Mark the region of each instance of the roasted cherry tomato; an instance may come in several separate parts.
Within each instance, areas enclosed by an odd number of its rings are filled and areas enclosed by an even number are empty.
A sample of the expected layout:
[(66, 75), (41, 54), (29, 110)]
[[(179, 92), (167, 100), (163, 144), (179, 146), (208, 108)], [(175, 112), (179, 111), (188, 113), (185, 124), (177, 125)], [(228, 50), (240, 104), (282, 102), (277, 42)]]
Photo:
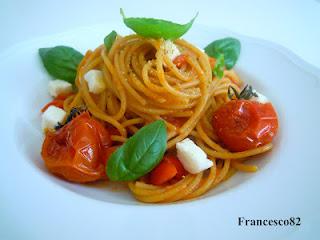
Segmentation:
[(213, 127), (218, 137), (227, 148), (232, 151), (243, 151), (251, 149), (270, 143), (276, 134), (278, 127), (278, 120), (276, 112), (271, 103), (260, 103), (255, 101), (245, 100), (233, 100), (220, 107), (213, 115), (213, 121), (212, 119)]
[(73, 94), (71, 93), (69, 94), (59, 95), (54, 99), (45, 105), (41, 110), (41, 112), (45, 112), (49, 106), (55, 106), (60, 108), (63, 109), (63, 104), (65, 99)]
[(150, 177), (149, 179), (151, 184), (156, 185), (161, 185), (166, 183), (173, 179), (175, 180), (179, 180), (188, 173), (186, 171), (183, 167), (181, 163), (175, 156), (171, 155), (165, 155), (161, 162), (150, 172)]
[(88, 112), (84, 112), (75, 118), (56, 132), (47, 132), (42, 148), (41, 155), (49, 171), (70, 181), (82, 183), (95, 181), (105, 177), (105, 165), (104, 161), (106, 150), (110, 147), (112, 143), (108, 132), (101, 123), (91, 117)]
[(59, 99), (55, 99), (51, 101), (44, 106), (41, 110), (41, 112), (45, 112), (50, 106), (55, 106), (59, 108), (63, 109), (63, 105), (64, 101)]

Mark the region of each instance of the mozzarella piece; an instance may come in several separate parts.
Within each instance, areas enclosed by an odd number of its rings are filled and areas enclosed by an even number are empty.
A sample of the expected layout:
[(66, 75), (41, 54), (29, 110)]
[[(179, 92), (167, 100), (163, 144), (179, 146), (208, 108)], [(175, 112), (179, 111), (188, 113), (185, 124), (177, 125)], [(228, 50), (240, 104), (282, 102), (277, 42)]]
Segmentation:
[(54, 97), (56, 97), (61, 94), (67, 94), (72, 92), (72, 84), (69, 83), (69, 82), (57, 79), (58, 80), (53, 80), (49, 81), (48, 88), (49, 94)]
[(177, 143), (176, 146), (177, 152), (177, 156), (180, 161), (185, 169), (189, 172), (193, 174), (195, 174), (207, 169), (209, 168), (214, 164), (207, 157), (206, 153), (198, 146), (191, 140), (187, 138), (182, 141)]
[(106, 89), (106, 86), (103, 79), (103, 75), (102, 71), (98, 70), (89, 70), (84, 76), (85, 81), (88, 83), (89, 92), (96, 94), (98, 94), (102, 92)]
[(42, 130), (45, 131), (46, 129), (53, 130), (54, 130), (55, 126), (56, 126), (63, 121), (66, 115), (66, 112), (60, 108), (59, 108), (55, 106), (49, 106), (46, 111), (42, 114)]
[(166, 40), (166, 42), (165, 40), (162, 46), (164, 49), (165, 54), (166, 54), (171, 61), (173, 61), (177, 56), (181, 55), (181, 53), (177, 46), (170, 40)]
[(258, 96), (259, 97), (255, 97), (251, 98), (251, 100), (256, 101), (263, 104), (266, 103), (270, 102), (269, 101), (267, 97), (260, 93), (256, 91), (255, 92)]

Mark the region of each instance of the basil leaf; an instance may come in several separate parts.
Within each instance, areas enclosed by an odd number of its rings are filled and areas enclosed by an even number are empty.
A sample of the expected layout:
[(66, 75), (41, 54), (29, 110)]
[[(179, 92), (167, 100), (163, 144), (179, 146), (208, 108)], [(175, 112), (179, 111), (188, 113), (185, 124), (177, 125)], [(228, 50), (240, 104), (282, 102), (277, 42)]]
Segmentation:
[(240, 41), (234, 38), (233, 38), (227, 37), (229, 38), (225, 38), (218, 40), (214, 41), (211, 43), (204, 49), (207, 55), (216, 58), (221, 54), (223, 54), (225, 63), (227, 69), (231, 69), (236, 63), (238, 59), (240, 52), (241, 46)]
[(107, 35), (104, 39), (104, 44), (107, 50), (107, 51), (111, 51), (110, 50), (117, 36), (117, 32), (113, 30), (112, 32)]
[(166, 150), (167, 140), (167, 135), (166, 126), (163, 120), (158, 120), (143, 127), (131, 137), (126, 142), (111, 155), (107, 163), (106, 172), (110, 180), (115, 181), (128, 181), (135, 180), (151, 171), (161, 160)]
[(39, 48), (39, 54), (46, 69), (49, 74), (58, 79), (65, 80), (73, 84), (76, 77), (77, 68), (83, 57), (83, 55), (74, 49), (70, 47), (64, 46), (58, 46), (51, 48)]
[(218, 77), (220, 80), (223, 76), (224, 74), (224, 68), (225, 64), (224, 60), (224, 56), (225, 55), (221, 54), (216, 58), (216, 60), (213, 71), (212, 71), (214, 75)]
[(123, 18), (125, 25), (131, 29), (136, 33), (144, 37), (151, 38), (161, 38), (174, 40), (180, 37), (186, 33), (191, 27), (198, 14), (186, 24), (179, 24), (164, 20), (159, 19), (147, 18), (126, 18), (121, 7), (120, 12)]

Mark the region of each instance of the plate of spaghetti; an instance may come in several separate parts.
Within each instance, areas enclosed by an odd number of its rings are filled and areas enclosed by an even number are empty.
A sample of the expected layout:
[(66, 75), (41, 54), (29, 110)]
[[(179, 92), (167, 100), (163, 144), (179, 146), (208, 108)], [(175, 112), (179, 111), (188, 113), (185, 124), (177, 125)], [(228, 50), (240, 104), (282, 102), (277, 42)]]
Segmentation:
[[(83, 216), (88, 216), (89, 210), (95, 213), (101, 204), (113, 204), (123, 217), (124, 209), (134, 215), (136, 210), (124, 206), (162, 206), (163, 211), (182, 211), (182, 206), (205, 206), (221, 215), (226, 205), (240, 216), (242, 211), (234, 207), (242, 198), (246, 201), (255, 201), (243, 195), (255, 196), (265, 204), (270, 195), (279, 194), (280, 204), (285, 202), (282, 190), (290, 197), (296, 196), (289, 186), (286, 191), (283, 183), (275, 180), (278, 173), (288, 177), (299, 187), (303, 183), (291, 178), (304, 167), (312, 173), (310, 165), (300, 166), (296, 160), (302, 153), (293, 152), (299, 144), (291, 140), (308, 132), (313, 136), (309, 129), (313, 124), (307, 125), (300, 119), (308, 114), (319, 114), (311, 111), (316, 102), (314, 93), (319, 86), (319, 79), (313, 74), (318, 71), (310, 67), (298, 68), (304, 64), (289, 52), (275, 45), (241, 36), (221, 30), (214, 30), (194, 24), (197, 15), (184, 25), (160, 19), (127, 17), (121, 9), (122, 23), (111, 23), (108, 28), (101, 25), (51, 37), (39, 39), (20, 46), (18, 54), (9, 56), (12, 49), (3, 54), (9, 62), (24, 54), (33, 59), (29, 64), (17, 63), (22, 68), (15, 74), (23, 80), (21, 84), (25, 93), (17, 99), (11, 123), (15, 130), (14, 146), (18, 149), (21, 176), (32, 191), (36, 188), (42, 200), (46, 194), (51, 197), (57, 196), (57, 206), (64, 205), (63, 210), (72, 203), (88, 207)], [(268, 210), (242, 203), (244, 209), (251, 209), (266, 216)], [(308, 91), (308, 95), (301, 95), (293, 107), (288, 101), (304, 91)], [(269, 199), (271, 212), (277, 214), (276, 199)], [(294, 123), (301, 121), (303, 126), (298, 130), (288, 122), (295, 115)], [(309, 106), (303, 109), (307, 114), (297, 115), (295, 111), (302, 106)], [(140, 209), (142, 216), (148, 216), (148, 211)], [(301, 213), (308, 213), (310, 207), (304, 207)], [(38, 183), (30, 188), (28, 182)], [(291, 169), (284, 167), (290, 161)], [(306, 79), (303, 84), (298, 83), (302, 78)], [(23, 192), (21, 182), (17, 187)], [(29, 169), (32, 175), (21, 169)], [(68, 198), (69, 204), (61, 203)], [(315, 156), (311, 149), (309, 157)], [(195, 216), (196, 212), (190, 212), (190, 216)], [(222, 204), (219, 210), (215, 204)], [(23, 75), (28, 75), (29, 83)], [(302, 146), (308, 143), (299, 141)], [(306, 196), (311, 193), (305, 189)], [(74, 217), (82, 214), (72, 213)], [(204, 219), (210, 217), (204, 213)]]

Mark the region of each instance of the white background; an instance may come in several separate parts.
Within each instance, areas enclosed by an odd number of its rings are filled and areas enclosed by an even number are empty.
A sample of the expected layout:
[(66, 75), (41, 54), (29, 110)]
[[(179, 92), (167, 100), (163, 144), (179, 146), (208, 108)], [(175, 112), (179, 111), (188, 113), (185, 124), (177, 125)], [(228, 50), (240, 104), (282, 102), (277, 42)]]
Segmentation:
[[(320, 68), (320, 0), (314, 0), (270, 0), (266, 1), (232, 0), (207, 1), (203, 0), (180, 1), (176, 0), (136, 0), (126, 1), (90, 0), (86, 1), (74, 0), (56, 0), (52, 1), (30, 0), (21, 1), (15, 0), (0, 0), (0, 52), (12, 45), (22, 41), (45, 35), (57, 33), (80, 27), (103, 23), (112, 20), (120, 20), (119, 7), (123, 7), (127, 16), (142, 16), (169, 19), (176, 22), (185, 23), (198, 12), (197, 23), (225, 28), (240, 34), (261, 38), (275, 42), (291, 50), (307, 62)], [(106, 32), (111, 30), (106, 28)]]

